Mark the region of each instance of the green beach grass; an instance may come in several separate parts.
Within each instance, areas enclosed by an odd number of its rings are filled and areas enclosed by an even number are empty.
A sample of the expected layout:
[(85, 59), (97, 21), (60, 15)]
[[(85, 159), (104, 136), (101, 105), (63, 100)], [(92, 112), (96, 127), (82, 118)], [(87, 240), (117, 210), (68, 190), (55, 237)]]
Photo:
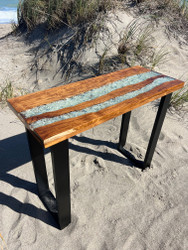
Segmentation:
[(72, 26), (90, 22), (96, 19), (99, 14), (104, 13), (108, 10), (113, 9), (115, 1), (109, 0), (48, 0), (50, 1), (42, 0), (24, 0), (19, 2), (18, 11), (18, 23), (21, 25), (26, 25), (27, 29), (30, 30), (34, 29), (37, 25), (44, 22), (47, 24), (47, 28), (50, 29), (58, 28), (63, 25)]
[[(30, 30), (34, 29), (37, 25), (42, 23), (46, 23), (48, 28), (51, 29), (57, 28), (64, 25), (72, 26), (90, 22), (96, 19), (99, 14), (105, 13), (109, 10), (113, 9), (121, 4), (125, 4), (131, 1), (121, 0), (62, 0), (20, 0), (18, 7), (18, 21), (19, 25), (25, 25), (29, 31)], [(173, 11), (173, 15), (177, 15), (177, 11), (181, 15), (188, 18), (188, 7), (187, 0), (179, 1), (181, 0), (133, 0), (132, 3), (144, 6), (144, 11), (141, 6), (140, 10), (144, 12), (150, 11), (152, 15), (156, 18), (161, 18), (167, 10), (171, 14)]]

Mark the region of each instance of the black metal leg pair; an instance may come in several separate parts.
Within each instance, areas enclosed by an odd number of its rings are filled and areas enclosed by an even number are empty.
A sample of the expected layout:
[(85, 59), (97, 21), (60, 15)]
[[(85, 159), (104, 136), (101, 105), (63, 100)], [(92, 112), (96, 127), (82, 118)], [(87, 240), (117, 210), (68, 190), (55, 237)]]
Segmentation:
[(46, 208), (50, 211), (55, 218), (59, 225), (60, 229), (65, 228), (71, 221), (71, 213), (70, 190), (70, 184), (69, 163), (68, 140), (59, 143), (51, 147), (52, 162), (53, 168), (54, 179), (56, 198), (54, 197), (49, 188), (48, 180), (44, 155), (44, 148), (28, 129), (26, 129), (30, 151), (34, 169), (35, 176), (37, 184), (39, 195)]
[[(54, 179), (56, 198), (54, 197), (49, 188), (48, 180), (44, 155), (44, 148), (31, 132), (27, 129), (26, 129), (30, 151), (34, 169), (35, 176), (38, 188), (39, 196), (48, 210), (50, 211), (58, 222), (60, 229), (65, 228), (71, 221), (71, 212), (70, 189), (69, 159), (68, 144), (68, 140), (59, 143), (51, 147), (52, 160)], [(139, 161), (133, 158), (130, 160), (134, 160), (136, 165), (138, 165), (143, 169), (150, 166), (153, 155), (157, 142), (171, 97), (171, 93), (169, 95), (162, 97), (150, 139), (146, 153), (145, 157), (144, 162)], [(130, 154), (123, 148), (126, 142), (127, 135), (131, 111), (123, 115), (120, 134), (120, 138), (118, 148), (123, 154), (129, 158)]]
[(145, 167), (150, 167), (151, 162), (155, 149), (160, 133), (163, 123), (166, 113), (171, 97), (172, 93), (167, 95), (161, 98), (160, 106), (159, 107), (151, 135), (146, 153), (145, 158), (143, 162), (136, 159), (126, 150), (124, 148), (126, 142), (131, 112), (125, 113), (122, 117), (122, 121), (120, 135), (119, 143), (118, 147), (119, 151), (125, 155), (126, 157), (131, 159), (135, 164), (137, 166), (143, 169), (147, 168)]

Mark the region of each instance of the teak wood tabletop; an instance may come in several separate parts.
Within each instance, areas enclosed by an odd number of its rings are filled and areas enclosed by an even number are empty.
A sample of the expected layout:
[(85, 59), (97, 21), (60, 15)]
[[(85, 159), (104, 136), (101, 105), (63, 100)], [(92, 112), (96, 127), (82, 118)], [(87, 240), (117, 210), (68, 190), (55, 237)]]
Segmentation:
[(88, 79), (53, 88), (10, 99), (8, 101), (10, 107), (24, 124), (42, 144), (46, 148), (54, 145), (73, 136), (91, 128), (113, 118), (123, 114), (154, 100), (171, 93), (183, 87), (184, 82), (161, 74), (139, 66), (134, 67), (121, 70), (111, 73)]

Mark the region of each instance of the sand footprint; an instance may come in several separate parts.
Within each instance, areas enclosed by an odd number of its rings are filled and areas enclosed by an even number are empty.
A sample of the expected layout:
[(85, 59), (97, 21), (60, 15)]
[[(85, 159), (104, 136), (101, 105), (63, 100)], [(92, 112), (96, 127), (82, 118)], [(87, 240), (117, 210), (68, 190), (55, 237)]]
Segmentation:
[(136, 130), (140, 130), (140, 125), (139, 125), (137, 117), (133, 116), (131, 118), (132, 122), (133, 123), (131, 123), (134, 129)]
[(126, 150), (131, 153), (132, 156), (139, 160), (140, 160), (144, 159), (145, 153), (145, 149), (141, 147), (137, 147), (139, 146), (132, 143), (127, 143), (125, 147)]
[(165, 134), (161, 131), (159, 136), (159, 140), (162, 141), (165, 139)]
[[(8, 239), (12, 240), (7, 242), (9, 249), (27, 249), (24, 247), (26, 247), (30, 246), (36, 242), (37, 238), (37, 236), (35, 226), (35, 219), (31, 218), (31, 217), (24, 214), (24, 210), (27, 209), (26, 203), (28, 205), (29, 201), (28, 193), (21, 190), (13, 189), (9, 196), (15, 197), (17, 197), (10, 200), (12, 200), (10, 206), (11, 210), (5, 206), (3, 210), (2, 211), (2, 224), (3, 226), (7, 231), (6, 235), (8, 235)], [(12, 203), (12, 208), (11, 206)]]

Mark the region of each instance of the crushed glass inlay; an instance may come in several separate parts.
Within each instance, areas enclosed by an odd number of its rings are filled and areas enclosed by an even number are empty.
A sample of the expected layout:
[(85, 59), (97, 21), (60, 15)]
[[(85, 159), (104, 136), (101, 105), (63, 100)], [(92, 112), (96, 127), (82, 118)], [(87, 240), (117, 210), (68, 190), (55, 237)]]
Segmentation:
[(152, 77), (154, 77), (160, 75), (159, 73), (155, 72), (148, 72), (144, 73), (135, 75), (116, 81), (95, 89), (93, 89), (78, 95), (57, 101), (47, 104), (43, 105), (30, 109), (20, 113), (26, 118), (39, 115), (48, 112), (50, 112), (58, 110), (69, 107), (72, 107), (79, 104), (87, 101), (96, 99), (96, 98), (107, 94), (113, 91), (114, 90), (119, 89), (123, 87), (132, 85), (137, 84)]
[(103, 109), (119, 103), (128, 99), (134, 98), (140, 94), (145, 93), (162, 84), (162, 83), (174, 80), (174, 78), (168, 77), (163, 77), (155, 80), (150, 84), (149, 84), (138, 90), (133, 91), (126, 94), (109, 100), (99, 104), (94, 105), (90, 107), (88, 107), (79, 111), (75, 111), (58, 116), (51, 118), (45, 118), (37, 121), (31, 124), (31, 128), (33, 129), (53, 123), (59, 121), (80, 116), (91, 113), (96, 112)]

